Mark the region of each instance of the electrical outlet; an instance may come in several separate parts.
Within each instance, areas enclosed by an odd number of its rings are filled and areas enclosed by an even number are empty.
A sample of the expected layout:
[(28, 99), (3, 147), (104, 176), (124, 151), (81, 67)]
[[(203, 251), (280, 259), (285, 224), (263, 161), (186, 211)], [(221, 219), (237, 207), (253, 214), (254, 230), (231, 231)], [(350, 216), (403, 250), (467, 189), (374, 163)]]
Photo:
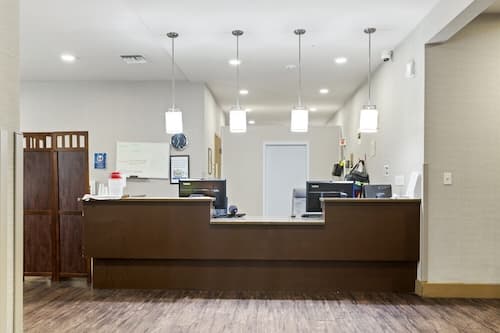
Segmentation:
[(385, 176), (389, 176), (390, 175), (389, 170), (389, 165), (384, 165), (384, 174)]
[(443, 175), (443, 184), (446, 185), (452, 185), (452, 173), (450, 172), (444, 172)]

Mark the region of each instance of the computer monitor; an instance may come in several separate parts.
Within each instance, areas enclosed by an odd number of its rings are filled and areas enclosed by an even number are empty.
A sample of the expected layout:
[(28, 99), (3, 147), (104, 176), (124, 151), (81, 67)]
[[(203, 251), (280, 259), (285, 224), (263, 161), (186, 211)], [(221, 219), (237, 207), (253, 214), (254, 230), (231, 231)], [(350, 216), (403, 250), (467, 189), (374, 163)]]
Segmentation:
[(392, 188), (390, 184), (388, 185), (383, 184), (379, 185), (364, 185), (363, 188), (363, 197), (368, 198), (391, 198), (392, 196)]
[(343, 198), (354, 198), (354, 182), (350, 181), (308, 181), (306, 184), (306, 212), (322, 212), (322, 208), (320, 198), (332, 197)]
[(179, 182), (179, 197), (207, 196), (215, 198), (213, 205), (216, 210), (223, 210), (225, 215), (227, 212), (227, 205), (226, 184), (226, 180), (210, 180), (188, 179), (180, 179)]

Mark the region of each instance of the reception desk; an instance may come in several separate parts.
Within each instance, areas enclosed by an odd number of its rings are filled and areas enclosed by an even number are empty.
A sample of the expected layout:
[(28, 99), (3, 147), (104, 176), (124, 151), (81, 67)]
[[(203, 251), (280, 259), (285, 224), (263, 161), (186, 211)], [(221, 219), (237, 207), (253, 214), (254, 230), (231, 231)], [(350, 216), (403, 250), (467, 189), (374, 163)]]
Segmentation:
[(84, 242), (85, 254), (92, 258), (92, 281), (94, 288), (161, 288), (184, 289), (314, 291), (382, 291), (413, 292), (419, 257), (420, 200), (402, 199), (327, 199), (323, 201), (324, 218), (276, 218), (254, 217), (210, 219), (211, 198), (143, 198), (84, 202)]

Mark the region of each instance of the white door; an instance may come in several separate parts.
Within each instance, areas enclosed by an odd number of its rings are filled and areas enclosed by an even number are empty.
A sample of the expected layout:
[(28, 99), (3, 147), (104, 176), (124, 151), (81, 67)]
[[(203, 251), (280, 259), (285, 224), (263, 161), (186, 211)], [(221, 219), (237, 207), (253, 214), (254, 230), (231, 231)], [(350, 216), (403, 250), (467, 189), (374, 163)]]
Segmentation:
[(264, 144), (264, 170), (263, 199), (264, 197), (263, 212), (264, 216), (290, 216), (291, 212), (292, 194), (293, 188), (305, 188), (308, 175), (308, 148), (307, 144)]

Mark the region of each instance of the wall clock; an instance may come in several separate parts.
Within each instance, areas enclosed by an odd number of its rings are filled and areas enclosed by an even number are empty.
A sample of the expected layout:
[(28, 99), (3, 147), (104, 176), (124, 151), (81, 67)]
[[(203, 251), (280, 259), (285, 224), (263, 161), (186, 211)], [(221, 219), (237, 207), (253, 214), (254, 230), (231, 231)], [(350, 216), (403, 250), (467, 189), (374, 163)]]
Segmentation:
[(185, 149), (188, 143), (186, 135), (182, 133), (180, 133), (173, 135), (171, 138), (171, 144), (173, 148), (180, 151)]

